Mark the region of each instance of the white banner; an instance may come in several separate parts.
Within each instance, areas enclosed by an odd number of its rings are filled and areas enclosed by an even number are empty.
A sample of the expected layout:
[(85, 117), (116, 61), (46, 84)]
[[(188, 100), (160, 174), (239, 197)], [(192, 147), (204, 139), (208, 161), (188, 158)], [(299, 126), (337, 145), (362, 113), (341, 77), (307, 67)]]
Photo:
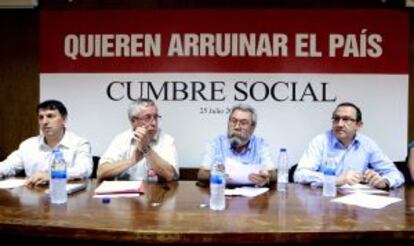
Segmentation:
[(394, 161), (403, 160), (406, 155), (407, 117), (408, 107), (408, 75), (358, 74), (311, 74), (247, 73), (162, 73), (110, 74), (106, 73), (84, 74), (44, 74), (40, 76), (41, 86), (41, 101), (52, 98), (60, 100), (67, 106), (69, 113), (68, 128), (91, 141), (94, 155), (101, 156), (115, 135), (130, 127), (127, 115), (127, 105), (134, 99), (140, 96), (156, 99), (161, 117), (160, 125), (163, 130), (175, 137), (181, 167), (198, 167), (203, 157), (206, 144), (218, 134), (226, 132), (229, 108), (238, 103), (246, 103), (255, 107), (258, 113), (258, 124), (255, 133), (271, 142), (275, 155), (280, 147), (287, 147), (291, 165), (296, 164), (311, 138), (331, 128), (331, 114), (338, 103), (346, 101), (353, 102), (361, 108), (364, 125), (362, 132), (374, 139), (387, 155)]

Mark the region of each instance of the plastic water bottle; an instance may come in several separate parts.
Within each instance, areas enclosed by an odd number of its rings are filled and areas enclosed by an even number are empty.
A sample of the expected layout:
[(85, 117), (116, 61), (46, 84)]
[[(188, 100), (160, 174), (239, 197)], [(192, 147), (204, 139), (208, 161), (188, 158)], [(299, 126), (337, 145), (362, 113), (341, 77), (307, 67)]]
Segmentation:
[(224, 169), (224, 165), (222, 164), (215, 164), (212, 169), (210, 175), (210, 209), (215, 210), (224, 210), (225, 208), (225, 190), (226, 182)]
[(337, 192), (336, 187), (336, 163), (335, 158), (331, 157), (328, 157), (325, 163), (324, 173), (323, 192), (323, 196), (330, 197), (335, 197)]
[(278, 160), (277, 177), (277, 191), (283, 191), (281, 192), (287, 191), (288, 182), (289, 162), (288, 163), (287, 149), (285, 148), (281, 148), (280, 151)]
[(63, 157), (63, 153), (58, 149), (53, 150), (53, 156), (52, 161), (50, 167), (50, 198), (52, 204), (62, 204), (67, 202), (67, 193), (66, 189), (67, 177), (66, 163)]

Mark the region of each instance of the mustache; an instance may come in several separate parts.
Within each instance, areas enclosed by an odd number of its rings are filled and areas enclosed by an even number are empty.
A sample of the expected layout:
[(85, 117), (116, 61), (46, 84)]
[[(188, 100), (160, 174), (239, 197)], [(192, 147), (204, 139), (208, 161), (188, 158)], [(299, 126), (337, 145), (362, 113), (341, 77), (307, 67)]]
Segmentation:
[(242, 140), (239, 138), (235, 136), (232, 136), (230, 139), (230, 144), (232, 148), (236, 148), (242, 145)]

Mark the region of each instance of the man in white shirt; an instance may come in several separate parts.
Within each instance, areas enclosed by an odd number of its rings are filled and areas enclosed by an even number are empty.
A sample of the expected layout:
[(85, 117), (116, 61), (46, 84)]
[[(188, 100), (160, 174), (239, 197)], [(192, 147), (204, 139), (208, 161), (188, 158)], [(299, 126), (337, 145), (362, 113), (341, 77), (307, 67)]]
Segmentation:
[(22, 142), (17, 150), (10, 154), (4, 161), (0, 162), (0, 177), (14, 176), (17, 173), (24, 170), (27, 177), (26, 185), (32, 187), (41, 184), (47, 184), (49, 180), (49, 167), (52, 156), (53, 149), (60, 149), (67, 164), (68, 176), (69, 179), (88, 178), (92, 171), (92, 166), (91, 147), (89, 142), (73, 133), (66, 130), (67, 110), (63, 103), (55, 100), (48, 100), (41, 103), (37, 106), (38, 120), (41, 134), (30, 138)]
[(131, 128), (116, 136), (108, 148), (102, 156), (100, 160), (97, 172), (98, 179), (114, 178), (122, 180), (145, 180), (159, 177), (167, 181), (178, 179), (177, 155), (174, 138), (167, 134), (163, 133), (159, 127), (159, 120), (161, 117), (158, 113), (158, 109), (153, 100), (147, 99), (139, 99), (131, 103), (128, 109), (128, 115), (131, 126)]

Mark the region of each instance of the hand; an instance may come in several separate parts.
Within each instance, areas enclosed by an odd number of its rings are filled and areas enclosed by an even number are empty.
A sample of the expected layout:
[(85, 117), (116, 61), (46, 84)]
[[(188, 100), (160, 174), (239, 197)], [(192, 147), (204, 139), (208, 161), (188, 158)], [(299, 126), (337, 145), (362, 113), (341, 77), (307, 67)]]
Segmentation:
[(25, 187), (26, 186), (30, 188), (33, 188), (34, 186), (43, 185), (47, 184), (49, 181), (49, 173), (47, 172), (39, 172), (26, 179), (25, 183)]
[(262, 170), (258, 172), (260, 173), (253, 173), (249, 174), (249, 180), (250, 180), (255, 183), (255, 184), (259, 186), (263, 186), (269, 183), (270, 179), (270, 175), (268, 171), (264, 171)]
[(145, 146), (148, 145), (151, 139), (151, 135), (147, 129), (148, 128), (142, 127), (137, 127), (134, 131), (134, 140), (135, 138), (137, 145), (137, 147), (141, 152)]
[(389, 184), (389, 181), (385, 178), (375, 171), (371, 169), (369, 169), (365, 172), (364, 177), (364, 181), (373, 187), (383, 189), (388, 188)]
[(151, 137), (148, 131), (145, 127), (137, 127), (134, 131), (134, 138), (136, 142), (135, 149), (131, 158), (133, 163), (135, 163), (140, 160), (143, 156), (143, 151), (146, 145), (147, 146), (148, 145), (151, 139)]
[(356, 171), (349, 171), (338, 177), (337, 181), (337, 185), (342, 185), (347, 184), (351, 185), (359, 183), (361, 183), (363, 179), (363, 177), (361, 173)]

